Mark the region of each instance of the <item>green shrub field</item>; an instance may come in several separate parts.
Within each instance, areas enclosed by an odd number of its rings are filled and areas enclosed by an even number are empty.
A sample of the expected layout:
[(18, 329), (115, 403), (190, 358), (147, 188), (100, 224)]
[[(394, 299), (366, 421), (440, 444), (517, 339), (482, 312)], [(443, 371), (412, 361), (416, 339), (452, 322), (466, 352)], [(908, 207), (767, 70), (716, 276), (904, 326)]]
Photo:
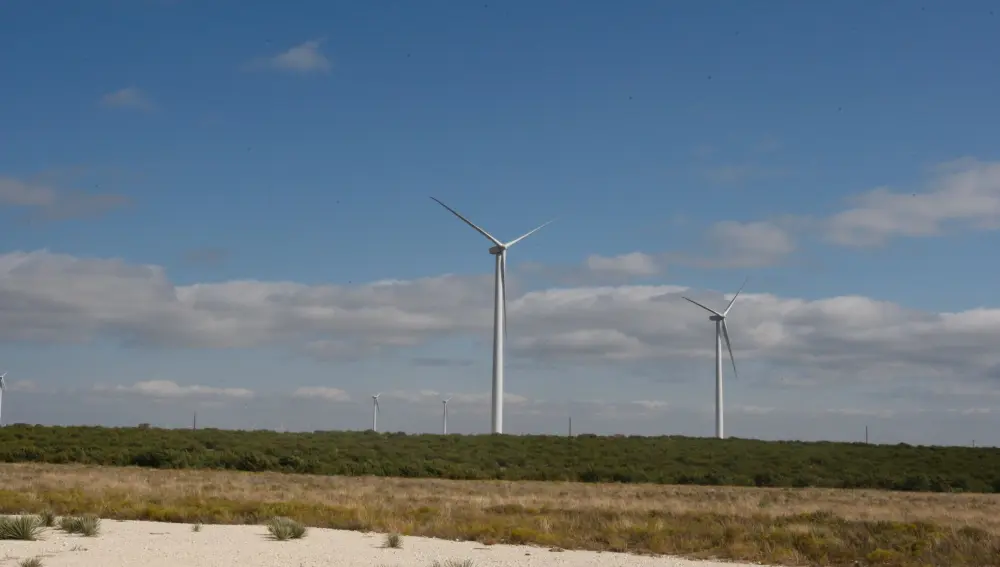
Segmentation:
[(576, 436), (409, 435), (398, 433), (348, 432), (287, 433), (209, 429), (193, 430), (149, 428), (62, 427), (16, 425), (0, 428), (0, 462), (70, 463), (161, 468), (197, 468), (355, 476), (364, 475), (422, 478), (526, 480), (796, 487), (870, 488), (912, 491), (959, 492), (1000, 492), (1000, 450), (991, 448), (945, 447), (822, 442), (774, 442), (753, 440), (676, 437)]

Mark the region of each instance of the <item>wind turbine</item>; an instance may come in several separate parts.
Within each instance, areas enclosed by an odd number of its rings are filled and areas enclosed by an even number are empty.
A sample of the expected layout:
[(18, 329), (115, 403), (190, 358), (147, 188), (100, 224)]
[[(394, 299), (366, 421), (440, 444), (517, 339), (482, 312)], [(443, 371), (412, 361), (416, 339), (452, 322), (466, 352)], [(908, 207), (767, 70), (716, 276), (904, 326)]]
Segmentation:
[(443, 408), (442, 435), (447, 435), (447, 430), (448, 420), (447, 422), (448, 415), (447, 406), (448, 402), (453, 398), (449, 396), (449, 398), (442, 400)]
[(730, 339), (726, 322), (726, 318), (747, 281), (746, 278), (743, 284), (734, 296), (725, 310), (721, 313), (684, 296), (684, 299), (712, 313), (709, 320), (715, 322), (716, 326), (716, 425), (716, 438), (724, 439), (723, 414), (723, 392), (722, 369), (722, 341), (724, 337), (727, 346), (734, 371), (734, 377), (738, 377)]
[(379, 410), (378, 398), (382, 394), (380, 393), (372, 396), (373, 402), (373, 415), (372, 430), (377, 433), (377, 421)]
[(493, 434), (501, 434), (503, 430), (503, 416), (504, 340), (506, 336), (506, 307), (505, 270), (507, 250), (514, 245), (554, 221), (554, 219), (547, 222), (511, 241), (504, 243), (487, 232), (438, 199), (430, 197), (435, 201), (489, 240), (495, 245), (489, 249), (489, 253), (495, 256), (495, 294), (494, 319), (491, 430)]
[(2, 417), (2, 396), (4, 389), (5, 391), (6, 385), (5, 378), (7, 373), (0, 374), (0, 426), (3, 426)]

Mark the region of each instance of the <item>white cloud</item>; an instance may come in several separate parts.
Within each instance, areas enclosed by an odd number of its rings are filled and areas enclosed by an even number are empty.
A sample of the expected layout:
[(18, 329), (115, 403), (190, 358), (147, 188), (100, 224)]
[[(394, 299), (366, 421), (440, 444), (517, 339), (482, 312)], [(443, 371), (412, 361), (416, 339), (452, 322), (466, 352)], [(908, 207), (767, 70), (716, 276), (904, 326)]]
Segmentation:
[[(687, 265), (702, 268), (757, 268), (780, 264), (797, 250), (795, 232), (809, 226), (802, 218), (786, 216), (771, 220), (750, 222), (722, 221), (711, 224), (705, 233), (702, 246), (694, 253), (673, 251), (653, 255), (636, 252), (611, 258), (600, 258), (613, 267), (616, 260), (620, 267), (618, 273), (636, 276), (660, 273), (667, 264)], [(589, 273), (599, 275), (600, 264), (588, 262)]]
[(621, 284), (640, 278), (644, 278), (663, 273), (666, 267), (668, 254), (649, 254), (637, 251), (613, 256), (589, 255), (582, 264), (566, 265), (525, 262), (518, 265), (518, 273), (540, 276), (544, 280), (570, 286), (579, 286), (601, 284)]
[(608, 257), (597, 255), (591, 255), (586, 259), (585, 264), (588, 269), (594, 272), (612, 275), (633, 276), (645, 276), (654, 275), (660, 272), (661, 268), (655, 258), (642, 252), (634, 252), (612, 257)]
[[(121, 260), (82, 258), (39, 251), (0, 254), (0, 341), (81, 342), (102, 338), (118, 339), (122, 344), (187, 349), (220, 349), (269, 346), (318, 357), (362, 356), (448, 337), (489, 337), (492, 312), (490, 276), (446, 276), (354, 286), (311, 286), (289, 282), (235, 281), (175, 286), (161, 267), (130, 264)], [(729, 318), (738, 363), (768, 364), (769, 373), (806, 380), (888, 380), (895, 377), (985, 381), (1000, 370), (1000, 309), (979, 308), (957, 313), (927, 312), (857, 295), (808, 300), (747, 290)], [(679, 298), (682, 292), (705, 304), (724, 306), (728, 295), (667, 285), (544, 288), (510, 298), (509, 313), (513, 324), (509, 352), (514, 361), (554, 364), (639, 364), (654, 367), (668, 361), (707, 359), (714, 353), (703, 312)], [(490, 356), (485, 345), (480, 356)]]
[[(433, 390), (424, 390), (415, 391), (394, 390), (383, 393), (382, 397), (412, 403), (438, 402), (450, 397), (449, 408), (463, 404), (482, 404), (490, 402), (492, 398), (490, 393), (443, 393)], [(510, 393), (504, 393), (504, 404), (522, 405), (531, 402), (527, 397)]]
[(247, 69), (273, 69), (302, 74), (313, 73), (321, 73), (329, 71), (332, 66), (330, 61), (320, 50), (323, 40), (318, 39), (308, 41), (293, 47), (282, 53), (272, 56), (255, 60), (247, 65)]
[(943, 164), (934, 170), (935, 176), (924, 191), (894, 191), (887, 187), (876, 188), (853, 199), (854, 206), (827, 219), (826, 236), (831, 242), (851, 246), (868, 246), (884, 244), (890, 237), (914, 237), (940, 235), (949, 227), (994, 230), (1000, 228), (1000, 162), (982, 162), (967, 158)]
[(669, 404), (665, 402), (657, 400), (637, 400), (632, 402), (630, 402), (647, 410), (659, 410), (667, 408)]
[(891, 409), (840, 408), (830, 408), (825, 411), (828, 413), (846, 416), (869, 417), (890, 418), (896, 415), (898, 412)]
[(17, 207), (35, 211), (43, 218), (49, 220), (65, 219), (97, 215), (128, 204), (128, 199), (121, 195), (106, 193), (88, 193), (59, 190), (49, 184), (0, 176), (0, 207)]
[(145, 93), (140, 89), (134, 86), (130, 86), (113, 92), (108, 93), (102, 96), (101, 102), (104, 106), (116, 108), (126, 108), (142, 110), (148, 110), (152, 109), (154, 105)]
[(962, 415), (974, 415), (989, 414), (994, 413), (995, 410), (993, 408), (985, 407), (975, 407), (973, 408), (963, 408), (954, 409), (948, 410), (954, 413), (958, 413)]
[(95, 386), (95, 390), (105, 392), (128, 393), (157, 398), (210, 397), (248, 399), (254, 397), (254, 391), (242, 388), (221, 388), (198, 385), (183, 386), (169, 380), (151, 380), (138, 382), (131, 385), (119, 385), (111, 386), (101, 385)]
[(776, 264), (795, 251), (796, 245), (789, 231), (776, 223), (771, 221), (749, 222), (724, 221), (716, 223), (709, 229), (708, 239), (712, 252), (707, 258), (698, 263), (706, 267), (760, 267)]
[(736, 412), (757, 415), (764, 415), (769, 414), (775, 411), (775, 408), (771, 407), (766, 407), (751, 405), (744, 405), (736, 405), (730, 410)]
[(328, 401), (345, 402), (352, 400), (350, 395), (342, 389), (326, 387), (299, 387), (292, 392), (292, 397), (307, 399), (320, 399)]
[(791, 170), (786, 167), (776, 167), (753, 163), (744, 163), (740, 164), (727, 164), (708, 167), (703, 169), (702, 173), (710, 181), (720, 184), (738, 184), (755, 179), (769, 179), (785, 177), (791, 174)]
[(920, 191), (904, 191), (881, 187), (849, 198), (850, 207), (827, 217), (813, 218), (789, 215), (775, 220), (742, 223), (734, 221), (717, 222), (708, 230), (707, 237), (710, 250), (702, 257), (674, 254), (665, 255), (672, 261), (708, 268), (759, 267), (777, 264), (797, 249), (795, 236), (816, 232), (827, 242), (843, 246), (864, 247), (885, 245), (892, 237), (923, 237), (943, 235), (952, 229), (1000, 230), (1000, 162), (983, 162), (970, 158), (963, 158), (938, 165), (931, 170), (933, 175), (925, 189)]
[(14, 392), (34, 393), (39, 392), (43, 392), (46, 390), (35, 381), (31, 380), (12, 380), (9, 375), (5, 379), (5, 391)]
[(417, 403), (429, 401), (439, 400), (442, 396), (439, 392), (432, 390), (409, 391), (399, 390), (392, 390), (382, 394), (383, 398), (394, 399), (412, 403)]
[(0, 204), (19, 206), (49, 206), (56, 200), (57, 194), (52, 188), (39, 184), (30, 183), (7, 177), (0, 177)]

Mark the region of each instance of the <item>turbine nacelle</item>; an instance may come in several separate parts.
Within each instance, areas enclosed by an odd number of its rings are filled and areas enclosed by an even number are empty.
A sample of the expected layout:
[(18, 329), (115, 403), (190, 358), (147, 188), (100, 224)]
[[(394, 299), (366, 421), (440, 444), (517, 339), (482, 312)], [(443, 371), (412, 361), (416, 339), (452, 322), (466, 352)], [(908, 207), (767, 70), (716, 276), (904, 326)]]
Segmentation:
[(503, 253), (506, 249), (506, 247), (505, 246), (501, 246), (495, 245), (489, 249), (489, 253), (492, 255), (499, 255)]
[(733, 354), (726, 321), (726, 317), (733, 307), (738, 297), (747, 283), (748, 279), (747, 277), (739, 289), (733, 297), (724, 311), (720, 312), (704, 305), (687, 297), (681, 297), (685, 300), (711, 313), (709, 320), (719, 324), (718, 331), (722, 333), (719, 339), (724, 339), (732, 364), (734, 372), (734, 376), (738, 376), (735, 360)]

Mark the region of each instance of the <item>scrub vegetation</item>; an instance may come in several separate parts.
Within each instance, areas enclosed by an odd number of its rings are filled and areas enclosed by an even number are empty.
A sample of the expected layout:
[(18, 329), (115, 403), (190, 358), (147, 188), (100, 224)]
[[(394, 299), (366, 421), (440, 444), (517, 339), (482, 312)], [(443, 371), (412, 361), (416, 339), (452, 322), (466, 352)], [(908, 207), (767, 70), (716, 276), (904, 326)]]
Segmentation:
[(404, 536), (426, 536), (494, 543), (521, 543), (557, 548), (672, 554), (791, 565), (1000, 566), (1000, 494), (987, 494), (1000, 490), (1000, 451), (989, 449), (868, 445), (836, 443), (787, 443), (671, 437), (442, 436), (335, 432), (293, 433), (81, 427), (42, 427), (17, 425), (0, 429), (0, 490), (0, 514), (40, 514), (32, 525), (51, 525), (58, 514), (61, 529), (89, 536), (99, 532), (98, 517), (193, 523), (266, 524), (275, 539), (302, 538), (309, 526), (381, 532), (402, 544)]
[(0, 429), (0, 462), (67, 463), (171, 469), (221, 469), (254, 472), (268, 471), (304, 474), (476, 480), (522, 480), (776, 487), (863, 488), (909, 491), (952, 492), (1000, 492), (1000, 449), (819, 442), (772, 442), (752, 440), (675, 437), (575, 436), (408, 435), (395, 433), (351, 432), (281, 433), (269, 431), (193, 430), (147, 428), (55, 427), (14, 425)]
[(196, 523), (268, 524), (281, 517), (277, 539), (306, 533), (305, 527), (349, 529), (412, 536), (539, 545), (554, 549), (582, 549), (682, 555), (790, 565), (1000, 566), (1000, 494), (890, 492), (869, 490), (718, 487), (521, 481), (470, 481), (305, 475), (211, 470), (165, 470), (74, 465), (4, 464), (0, 466), (0, 513), (53, 511), (63, 517), (83, 517), (90, 512), (106, 518)]

